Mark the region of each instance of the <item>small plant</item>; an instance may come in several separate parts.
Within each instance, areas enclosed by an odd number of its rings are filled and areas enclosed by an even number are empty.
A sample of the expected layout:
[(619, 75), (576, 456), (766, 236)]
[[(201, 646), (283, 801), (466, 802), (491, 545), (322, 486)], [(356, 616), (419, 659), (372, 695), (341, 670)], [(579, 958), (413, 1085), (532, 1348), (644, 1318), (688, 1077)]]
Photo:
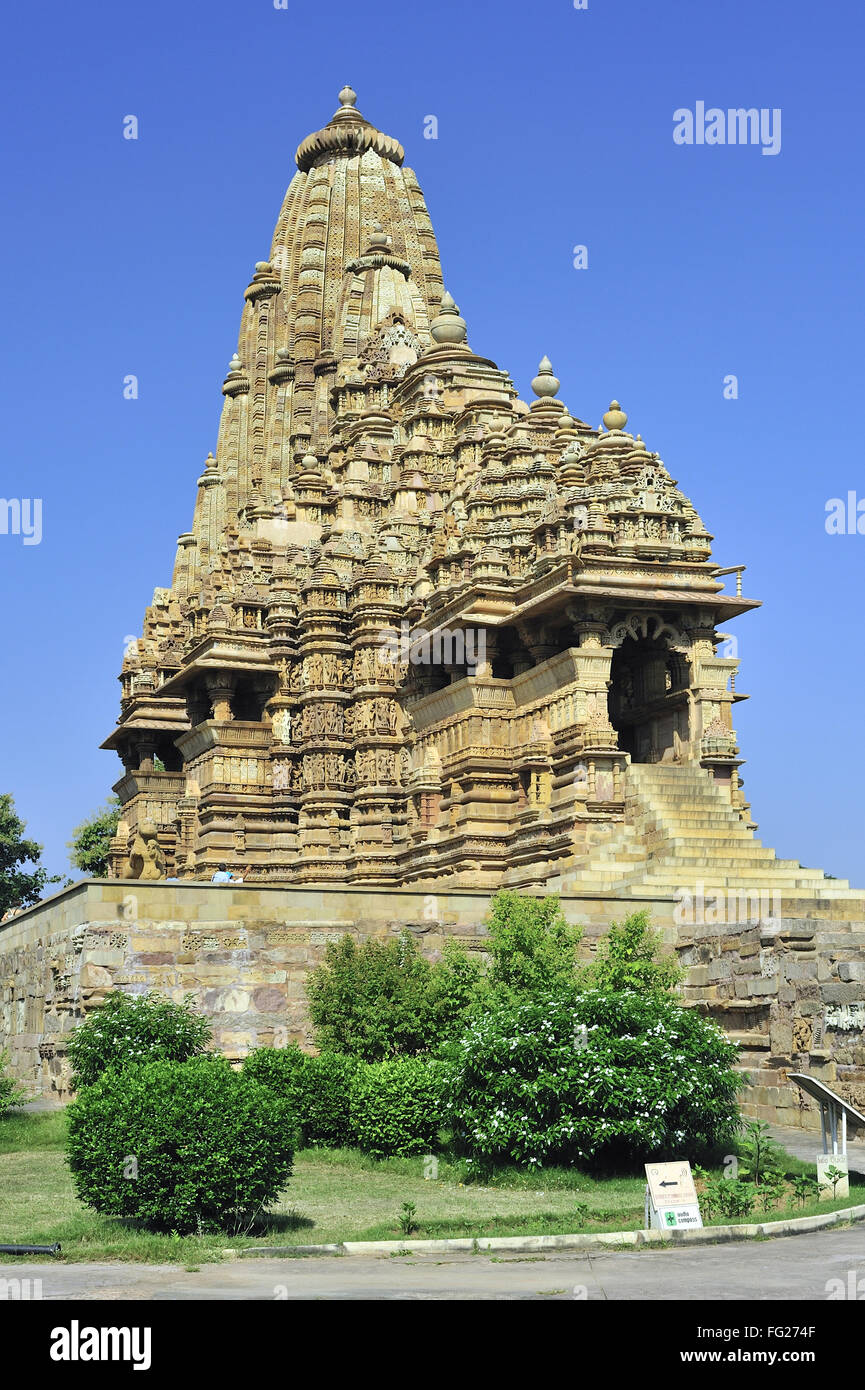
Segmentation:
[(579, 1202), (574, 1205), (573, 1210), (577, 1228), (582, 1227), (587, 1222), (589, 1214), (589, 1206), (585, 1203)]
[(820, 1188), (816, 1178), (810, 1175), (801, 1175), (793, 1180), (792, 1189), (794, 1199), (803, 1207), (808, 1202), (818, 1197)]
[(416, 1218), (416, 1207), (414, 1203), (406, 1201), (402, 1205), (399, 1221), (400, 1228), (402, 1235), (408, 1237), (418, 1232), (419, 1228)]
[(739, 1179), (721, 1179), (718, 1185), (718, 1193), (719, 1207), (722, 1214), (733, 1220), (746, 1216), (752, 1212), (755, 1200), (753, 1187)]
[(9, 1053), (3, 1049), (0, 1053), (0, 1115), (13, 1106), (24, 1104), (29, 1098), (27, 1093), (7, 1070), (9, 1063)]
[(835, 1201), (837, 1187), (841, 1181), (845, 1179), (847, 1175), (844, 1171), (833, 1165), (826, 1169), (825, 1176), (828, 1181), (820, 1184), (820, 1189), (828, 1191), (831, 1185), (832, 1196), (832, 1200)]
[(756, 1187), (755, 1194), (759, 1202), (762, 1212), (767, 1213), (773, 1209), (783, 1198), (786, 1186), (783, 1174), (774, 1170), (767, 1170), (764, 1174), (762, 1182)]
[(745, 1127), (744, 1134), (739, 1143), (740, 1158), (739, 1175), (752, 1181), (755, 1186), (760, 1186), (767, 1171), (779, 1169), (786, 1158), (782, 1147), (772, 1138), (768, 1125), (761, 1121), (753, 1121)]
[(705, 1174), (703, 1188), (699, 1192), (699, 1205), (704, 1216), (710, 1221), (721, 1209), (721, 1199), (718, 1187), (726, 1180), (722, 1178), (712, 1178)]

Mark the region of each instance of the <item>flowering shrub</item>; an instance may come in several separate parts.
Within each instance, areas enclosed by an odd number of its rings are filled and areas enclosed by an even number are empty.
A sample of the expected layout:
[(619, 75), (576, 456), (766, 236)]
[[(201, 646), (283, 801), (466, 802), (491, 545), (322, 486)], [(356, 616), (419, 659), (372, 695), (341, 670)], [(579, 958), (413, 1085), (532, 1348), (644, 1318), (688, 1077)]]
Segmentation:
[(450, 1115), (456, 1146), (482, 1167), (509, 1162), (524, 1165), (645, 1160), (650, 1155), (691, 1153), (730, 1139), (739, 1125), (736, 1097), (743, 1078), (732, 1069), (739, 1051), (712, 1022), (663, 995), (591, 990), (575, 998), (569, 993), (552, 992), (520, 1004), (503, 1004), (471, 1023), (455, 1050), (449, 1092)]
[(68, 1107), (67, 1157), (78, 1197), (100, 1213), (138, 1220), (151, 1230), (189, 1232), (209, 1228), (242, 1233), (279, 1194), (291, 1173), (295, 1135), (290, 1103), (250, 1077), (234, 1071), (223, 1057), (200, 1055), (184, 1062), (158, 1060), (120, 1070), (109, 1068)]
[(76, 1090), (94, 1083), (108, 1068), (120, 1068), (157, 1059), (181, 1061), (203, 1052), (212, 1035), (209, 1020), (194, 1012), (189, 995), (180, 1005), (156, 993), (132, 997), (118, 991), (108, 995), (104, 1002), (76, 1029), (69, 1042), (68, 1053), (73, 1069), (71, 1085)]

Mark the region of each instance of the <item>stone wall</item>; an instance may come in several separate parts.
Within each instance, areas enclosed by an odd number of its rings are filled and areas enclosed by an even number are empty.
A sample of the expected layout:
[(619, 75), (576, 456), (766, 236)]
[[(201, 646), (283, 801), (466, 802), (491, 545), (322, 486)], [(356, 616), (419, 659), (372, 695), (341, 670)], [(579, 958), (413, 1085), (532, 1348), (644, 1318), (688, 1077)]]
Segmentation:
[(786, 917), (761, 923), (678, 928), (677, 948), (688, 973), (683, 991), (686, 1002), (706, 1009), (741, 1047), (741, 1065), (753, 1081), (744, 1098), (748, 1115), (778, 1124), (819, 1129), (819, 1110), (787, 1077), (790, 1071), (813, 1074), (860, 1110), (865, 1112), (865, 922)]
[[(64, 1099), (69, 1095), (66, 1045), (70, 1031), (113, 987), (139, 993), (155, 988), (178, 1000), (189, 993), (212, 1020), (217, 1047), (235, 1060), (257, 1045), (311, 1044), (303, 984), (308, 970), (322, 960), (327, 942), (345, 933), (384, 939), (407, 929), (419, 939), (425, 954), (437, 954), (448, 936), (482, 952), (489, 896), (483, 893), (363, 888), (226, 886), (87, 880), (71, 887), (0, 928), (0, 1047), (9, 1047), (15, 1073), (38, 1092)], [(789, 1070), (812, 1072), (865, 1109), (865, 922), (787, 917), (758, 925), (676, 926), (673, 896), (617, 897), (572, 893), (560, 899), (568, 921), (582, 925), (587, 956), (610, 922), (645, 906), (688, 968), (684, 1002), (709, 1012), (742, 1047), (742, 1065), (753, 1082), (743, 1096), (746, 1112), (772, 1122), (817, 1128), (817, 1111), (786, 1078)]]

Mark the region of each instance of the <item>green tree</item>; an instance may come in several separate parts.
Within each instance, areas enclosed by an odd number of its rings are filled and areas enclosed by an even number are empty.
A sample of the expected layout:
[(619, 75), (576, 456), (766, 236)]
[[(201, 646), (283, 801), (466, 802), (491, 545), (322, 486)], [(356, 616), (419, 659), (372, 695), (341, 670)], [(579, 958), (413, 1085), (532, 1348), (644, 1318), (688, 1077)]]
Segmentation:
[(561, 911), (557, 897), (534, 898), (511, 891), (502, 891), (493, 896), (486, 924), (489, 938), (488, 949), (490, 960), (489, 979), (497, 994), (516, 997), (529, 997), (548, 990), (576, 988), (576, 952), (583, 930), (568, 924)]
[[(60, 876), (49, 876), (46, 869), (39, 864), (43, 847), (35, 841), (24, 838), (25, 824), (16, 814), (12, 795), (0, 793), (0, 917), (10, 908), (21, 906), (26, 907), (40, 900), (46, 885), (60, 882)], [(29, 872), (24, 866), (33, 865)]]
[(630, 990), (665, 993), (681, 982), (685, 972), (672, 955), (664, 953), (661, 935), (651, 929), (649, 911), (641, 910), (630, 915), (621, 922), (612, 922), (609, 931), (599, 944), (596, 959), (581, 972), (581, 984), (586, 987), (610, 991)]
[(107, 804), (74, 829), (72, 840), (67, 844), (72, 865), (86, 874), (97, 878), (108, 876), (110, 842), (116, 833), (121, 814), (121, 803), (118, 797), (111, 797)]

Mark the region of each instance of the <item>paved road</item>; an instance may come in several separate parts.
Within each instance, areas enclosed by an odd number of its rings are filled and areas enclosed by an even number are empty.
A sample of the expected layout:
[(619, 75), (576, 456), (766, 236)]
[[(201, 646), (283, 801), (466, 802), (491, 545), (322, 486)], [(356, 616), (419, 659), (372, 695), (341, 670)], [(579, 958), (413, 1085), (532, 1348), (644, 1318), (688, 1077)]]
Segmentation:
[(827, 1300), (833, 1288), (850, 1289), (850, 1271), (861, 1284), (858, 1297), (865, 1299), (865, 1228), (859, 1227), (761, 1242), (746, 1242), (681, 1250), (537, 1255), (384, 1257), (322, 1257), (228, 1261), (189, 1272), (180, 1267), (124, 1264), (8, 1264), (0, 1267), (0, 1278), (41, 1278), (45, 1300), (271, 1300), (275, 1299), (350, 1300), (466, 1300), (575, 1299), (604, 1300)]

